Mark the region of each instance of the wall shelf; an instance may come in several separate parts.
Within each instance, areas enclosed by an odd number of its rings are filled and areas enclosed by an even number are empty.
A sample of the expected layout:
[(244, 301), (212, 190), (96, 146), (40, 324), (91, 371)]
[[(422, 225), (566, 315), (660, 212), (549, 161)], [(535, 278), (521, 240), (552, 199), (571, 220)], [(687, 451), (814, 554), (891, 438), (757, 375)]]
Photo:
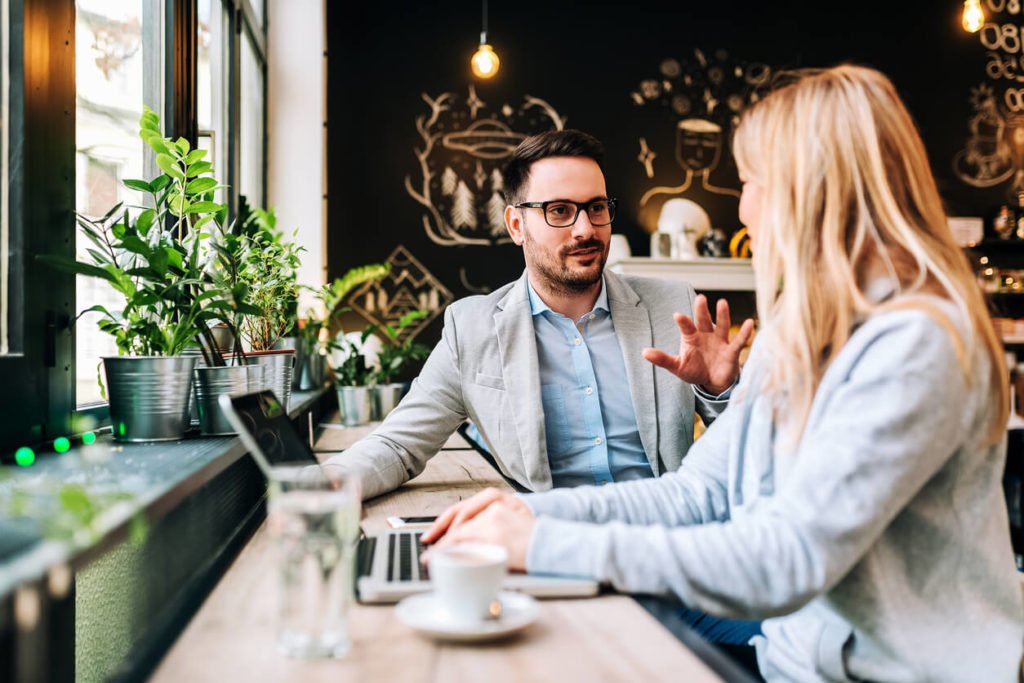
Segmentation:
[(630, 257), (618, 261), (608, 266), (613, 271), (620, 274), (635, 275), (685, 281), (689, 283), (698, 291), (754, 291), (754, 275), (750, 259), (726, 258), (705, 258), (685, 260), (655, 259), (646, 257)]

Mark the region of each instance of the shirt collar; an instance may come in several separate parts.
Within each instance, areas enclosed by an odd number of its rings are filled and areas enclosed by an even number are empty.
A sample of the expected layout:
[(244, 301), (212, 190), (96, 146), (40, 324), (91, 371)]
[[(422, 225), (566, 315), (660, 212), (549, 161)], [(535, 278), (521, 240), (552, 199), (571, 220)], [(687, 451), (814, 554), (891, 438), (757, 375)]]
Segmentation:
[[(548, 311), (554, 312), (543, 301), (539, 296), (528, 279), (527, 286), (530, 305), (532, 315), (536, 316)], [(607, 290), (604, 276), (602, 275), (600, 292), (593, 309), (594, 311), (603, 310), (610, 313), (610, 308), (608, 302)]]

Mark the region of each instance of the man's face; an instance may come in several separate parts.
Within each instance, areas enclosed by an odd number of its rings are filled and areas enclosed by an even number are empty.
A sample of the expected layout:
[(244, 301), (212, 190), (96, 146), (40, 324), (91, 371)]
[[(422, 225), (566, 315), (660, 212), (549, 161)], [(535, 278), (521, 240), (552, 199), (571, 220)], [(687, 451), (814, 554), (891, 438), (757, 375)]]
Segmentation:
[(678, 163), (687, 171), (698, 172), (715, 168), (719, 161), (722, 139), (721, 127), (716, 123), (702, 119), (686, 119), (677, 124), (676, 156)]
[[(505, 216), (510, 235), (515, 243), (522, 246), (530, 278), (535, 285), (542, 283), (561, 293), (581, 293), (587, 291), (600, 280), (607, 257), (612, 226), (592, 226), (586, 212), (581, 210), (573, 226), (561, 228), (548, 226), (542, 208), (507, 208)], [(582, 203), (607, 198), (605, 180), (599, 165), (593, 159), (578, 157), (551, 157), (532, 163), (523, 202), (541, 202), (555, 200), (567, 200)]]

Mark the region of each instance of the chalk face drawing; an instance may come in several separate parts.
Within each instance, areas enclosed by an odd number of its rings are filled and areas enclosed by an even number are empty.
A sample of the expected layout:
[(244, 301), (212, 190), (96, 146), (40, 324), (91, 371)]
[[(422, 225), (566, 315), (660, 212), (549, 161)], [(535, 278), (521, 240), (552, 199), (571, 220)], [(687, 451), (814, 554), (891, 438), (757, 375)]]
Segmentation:
[(976, 36), (985, 53), (987, 61), (984, 68), (985, 81), (971, 88), (969, 99), (971, 107), (966, 123), (963, 147), (953, 155), (952, 170), (961, 181), (976, 188), (991, 188), (1005, 184), (1005, 199), (1015, 205), (1024, 191), (1024, 27), (1020, 26), (1024, 9), (1020, 0), (983, 0), (986, 22)]
[(421, 96), (429, 110), (416, 118), (416, 127), (421, 144), (413, 151), (419, 166), (419, 177), (405, 176), (406, 193), (423, 208), (422, 224), (428, 238), (440, 246), (487, 245), (511, 243), (504, 224), (504, 207), (501, 168), (518, 144), (528, 135), (547, 130), (564, 128), (565, 120), (546, 100), (526, 95), (521, 102), (493, 106), (479, 97), (473, 84), (464, 97), (449, 91), (433, 98), (425, 93)]
[[(683, 197), (696, 202), (711, 214), (716, 225), (735, 221), (739, 195), (738, 184), (728, 145), (728, 141), (743, 109), (757, 100), (761, 91), (768, 85), (773, 73), (772, 68), (764, 64), (737, 60), (724, 50), (716, 50), (709, 55), (697, 48), (690, 59), (667, 58), (659, 64), (658, 73), (640, 81), (630, 97), (635, 106), (664, 112), (662, 119), (665, 130), (651, 131), (639, 138), (639, 152), (636, 158), (651, 186), (641, 196), (639, 211), (641, 224), (652, 232), (658, 223), (661, 209), (669, 199)], [(663, 148), (656, 149), (658, 139)]]
[(400, 342), (415, 337), (443, 312), (454, 298), (451, 292), (417, 259), (403, 245), (398, 245), (388, 257), (391, 268), (390, 273), (383, 279), (367, 283), (350, 293), (346, 301), (352, 310), (370, 322), (380, 325), (386, 323), (394, 326), (403, 315), (414, 310), (426, 310), (428, 315), (403, 329), (399, 337)]

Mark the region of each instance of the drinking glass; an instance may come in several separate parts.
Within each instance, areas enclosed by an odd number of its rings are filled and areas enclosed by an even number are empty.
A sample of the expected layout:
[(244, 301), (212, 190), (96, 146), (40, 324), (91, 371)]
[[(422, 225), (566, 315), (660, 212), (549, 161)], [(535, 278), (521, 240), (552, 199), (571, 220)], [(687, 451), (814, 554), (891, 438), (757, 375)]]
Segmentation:
[(350, 650), (347, 614), (353, 599), (355, 545), (358, 539), (361, 503), (358, 483), (355, 479), (329, 475), (317, 465), (302, 467), (280, 467), (272, 469), (268, 516), (269, 529), (276, 539), (279, 556), (280, 605), (278, 645), (287, 656), (301, 658), (342, 657)]

